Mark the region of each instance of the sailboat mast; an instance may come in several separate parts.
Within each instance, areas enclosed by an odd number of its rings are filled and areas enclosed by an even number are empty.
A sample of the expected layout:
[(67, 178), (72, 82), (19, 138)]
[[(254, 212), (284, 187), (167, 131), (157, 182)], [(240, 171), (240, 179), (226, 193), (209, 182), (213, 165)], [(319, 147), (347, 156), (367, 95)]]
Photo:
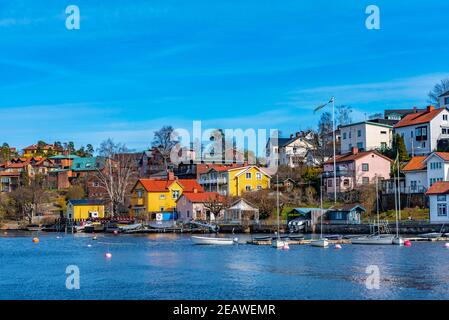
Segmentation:
[(397, 190), (397, 202), (396, 220), (396, 236), (399, 237), (399, 223), (398, 221), (401, 208), (400, 207), (400, 174), (399, 176), (400, 164), (399, 158), (398, 156), (397, 167), (397, 171), (398, 169), (397, 176), (397, 185), (398, 183)]
[(280, 217), (279, 208), (279, 182), (278, 175), (276, 175), (277, 183), (277, 193), (276, 191), (277, 197), (277, 226), (278, 238), (280, 235), (279, 236), (280, 227), (280, 220), (279, 215)]
[(377, 221), (378, 233), (380, 234), (380, 222), (379, 205), (379, 193), (378, 182), (378, 178), (376, 175), (376, 205)]
[(322, 190), (323, 189), (322, 184), (322, 176), (321, 174), (320, 191), (320, 239), (324, 238), (323, 237), (322, 235), (323, 235), (322, 229), (323, 225), (322, 225), (323, 207)]

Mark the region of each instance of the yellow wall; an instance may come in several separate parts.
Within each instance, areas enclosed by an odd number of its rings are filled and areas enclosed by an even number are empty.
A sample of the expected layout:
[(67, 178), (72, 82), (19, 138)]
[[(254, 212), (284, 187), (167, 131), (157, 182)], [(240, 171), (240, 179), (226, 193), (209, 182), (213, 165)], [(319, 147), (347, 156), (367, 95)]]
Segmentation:
[[(140, 206), (145, 206), (147, 212), (160, 212), (162, 207), (164, 211), (177, 207), (176, 206), (176, 202), (177, 198), (173, 198), (173, 195), (177, 190), (180, 197), (183, 191), (182, 187), (179, 183), (175, 182), (169, 187), (169, 191), (165, 192), (147, 192), (139, 181), (133, 190), (131, 198), (131, 207)], [(142, 190), (142, 196), (140, 199), (138, 196), (138, 190)], [(132, 211), (133, 215), (135, 213), (133, 209)]]
[(100, 218), (104, 218), (104, 214), (105, 210), (104, 209), (104, 205), (76, 205), (74, 206), (73, 207), (73, 215), (72, 219), (88, 219), (89, 217), (89, 212), (98, 212), (98, 217)]
[[(256, 167), (252, 167), (252, 168), (238, 176), (237, 176), (241, 170), (236, 169), (236, 170), (228, 170), (229, 178), (229, 195), (234, 196), (241, 196), (246, 190), (247, 185), (251, 187), (251, 191), (256, 191), (258, 185), (263, 189), (269, 188), (270, 184), (270, 177), (265, 174)], [(251, 179), (246, 179), (246, 175), (247, 171), (251, 173)], [(261, 173), (261, 179), (258, 181), (256, 173)]]

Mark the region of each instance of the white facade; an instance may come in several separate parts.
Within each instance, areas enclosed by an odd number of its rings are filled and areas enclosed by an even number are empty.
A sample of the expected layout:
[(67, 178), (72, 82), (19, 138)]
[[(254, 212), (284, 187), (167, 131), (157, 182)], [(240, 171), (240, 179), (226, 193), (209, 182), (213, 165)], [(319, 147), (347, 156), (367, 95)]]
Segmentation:
[(449, 181), (449, 163), (444, 160), (436, 154), (432, 154), (426, 159), (427, 165), (427, 170), (428, 188), (434, 183), (440, 181)]
[(449, 195), (447, 194), (440, 194), (436, 195), (429, 195), (430, 222), (431, 223), (448, 223), (449, 221), (448, 211), (449, 205)]
[(428, 122), (419, 124), (396, 128), (394, 130), (403, 137), (406, 148), (408, 153), (414, 155), (426, 155), (436, 150), (438, 140), (445, 138), (449, 138), (449, 111), (445, 109)]
[(278, 165), (283, 165), (288, 166), (293, 168), (302, 165), (306, 160), (306, 156), (308, 151), (314, 149), (313, 145), (301, 136), (295, 136), (297, 137), (292, 137), (286, 142), (280, 139), (277, 144), (273, 143), (270, 139), (268, 147), (269, 148), (267, 156), (269, 161), (274, 158), (278, 163)]
[(442, 107), (449, 108), (449, 91), (447, 92), (441, 96), (440, 97), (440, 107)]
[(350, 152), (353, 147), (357, 147), (361, 151), (365, 150), (366, 151), (391, 147), (392, 139), (393, 127), (388, 125), (366, 121), (341, 127), (341, 152), (342, 154)]
[(415, 171), (410, 171), (404, 172), (405, 176), (405, 182), (406, 192), (415, 193), (422, 193), (426, 191), (428, 187), (428, 183), (427, 172), (426, 170), (417, 170)]

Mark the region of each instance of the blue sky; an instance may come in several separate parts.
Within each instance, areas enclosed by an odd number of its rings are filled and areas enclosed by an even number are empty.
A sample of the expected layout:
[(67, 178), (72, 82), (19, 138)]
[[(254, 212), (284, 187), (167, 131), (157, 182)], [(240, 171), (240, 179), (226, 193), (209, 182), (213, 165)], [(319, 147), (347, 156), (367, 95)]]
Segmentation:
[[(0, 116), (3, 132), (0, 139), (21, 148), (42, 139), (50, 142), (73, 140), (77, 145), (91, 143), (97, 146), (103, 140), (110, 137), (140, 151), (150, 145), (153, 131), (165, 124), (190, 129), (194, 120), (201, 120), (204, 128), (279, 128), (284, 134), (316, 126), (319, 115), (313, 115), (313, 107), (335, 95), (337, 104), (350, 104), (354, 109), (353, 120), (363, 120), (364, 116), (386, 109), (426, 105), (427, 93), (435, 83), (449, 75), (449, 28), (447, 24), (449, 3), (435, 0), (402, 2), (396, 1), (270, 1), (258, 0), (194, 1), (146, 0), (122, 1), (0, 0)], [(366, 30), (365, 25), (365, 8), (371, 4), (379, 5), (381, 12), (381, 30)], [(69, 31), (65, 27), (65, 7), (78, 4), (81, 12), (81, 29)]]

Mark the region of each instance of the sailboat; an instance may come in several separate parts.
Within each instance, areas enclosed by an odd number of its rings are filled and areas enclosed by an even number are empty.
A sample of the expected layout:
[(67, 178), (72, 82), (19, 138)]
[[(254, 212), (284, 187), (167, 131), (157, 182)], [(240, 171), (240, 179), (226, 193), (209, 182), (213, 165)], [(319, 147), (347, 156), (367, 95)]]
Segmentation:
[(277, 176), (277, 228), (276, 237), (272, 239), (272, 247), (277, 248), (281, 248), (288, 247), (288, 241), (286, 240), (281, 239), (280, 234), (280, 220), (279, 214), (280, 216), (279, 209), (279, 185), (278, 174)]
[(396, 220), (396, 234), (394, 238), (393, 239), (393, 244), (396, 245), (404, 245), (404, 240), (399, 234), (399, 219), (401, 207), (401, 202), (400, 183), (400, 179), (399, 175), (400, 171), (400, 166), (399, 157), (397, 154), (396, 164), (397, 162), (397, 184), (395, 184), (395, 189), (397, 192), (397, 196), (395, 192), (395, 196)]
[(322, 178), (321, 176), (320, 195), (320, 238), (316, 240), (312, 240), (310, 244), (315, 247), (320, 247), (325, 248), (329, 246), (329, 243), (328, 239), (324, 238), (323, 237), (323, 226), (322, 222), (323, 218), (323, 211), (322, 192)]
[[(379, 210), (378, 187), (378, 180), (376, 177), (376, 190), (377, 224), (377, 232), (367, 236), (361, 237), (352, 238), (351, 241), (352, 244), (375, 245), (389, 245), (393, 244), (393, 238), (395, 237), (389, 234), (380, 234), (380, 225)], [(396, 197), (395, 199), (395, 204), (396, 202)]]

